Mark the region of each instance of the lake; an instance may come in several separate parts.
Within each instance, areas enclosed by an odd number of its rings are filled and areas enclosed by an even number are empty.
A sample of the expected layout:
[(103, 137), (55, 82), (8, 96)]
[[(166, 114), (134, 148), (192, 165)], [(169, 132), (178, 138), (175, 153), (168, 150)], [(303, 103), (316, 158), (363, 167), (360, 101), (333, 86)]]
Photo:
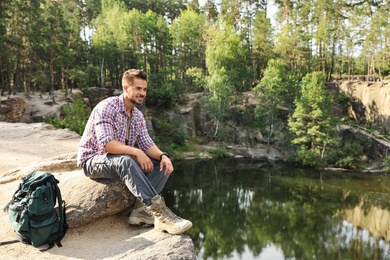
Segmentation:
[(281, 163), (272, 163), (241, 159), (221, 159), (217, 160), (174, 161), (175, 170), (162, 193), (168, 206), (178, 215), (193, 221), (193, 227), (185, 233), (192, 238), (198, 259), (318, 259), (390, 259), (390, 210), (390, 177), (384, 174), (375, 174), (327, 171), (299, 168)]

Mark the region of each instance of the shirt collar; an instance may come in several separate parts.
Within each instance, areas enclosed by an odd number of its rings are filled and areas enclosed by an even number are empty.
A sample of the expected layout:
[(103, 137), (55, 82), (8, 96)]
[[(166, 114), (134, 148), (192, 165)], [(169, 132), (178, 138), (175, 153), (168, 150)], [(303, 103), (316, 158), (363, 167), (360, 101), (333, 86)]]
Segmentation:
[(126, 109), (124, 103), (124, 94), (121, 94), (119, 97), (119, 111), (124, 112), (122, 113), (126, 114)]

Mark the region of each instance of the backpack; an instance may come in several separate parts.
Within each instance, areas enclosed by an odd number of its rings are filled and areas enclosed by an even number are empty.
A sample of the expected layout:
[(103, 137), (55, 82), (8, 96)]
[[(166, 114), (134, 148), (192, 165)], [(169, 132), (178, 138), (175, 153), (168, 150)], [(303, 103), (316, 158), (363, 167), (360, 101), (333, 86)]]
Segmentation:
[[(61, 240), (64, 236), (67, 230), (68, 226), (66, 219), (65, 207), (65, 203), (62, 199), (61, 193), (58, 185), (59, 181), (50, 173), (39, 171), (35, 171), (23, 177), (19, 187), (14, 194), (11, 200), (3, 210), (8, 211), (9, 220), (15, 232), (18, 241), (38, 247), (45, 244), (50, 246), (46, 249), (42, 249), (41, 252), (51, 248), (56, 244), (61, 247)], [(58, 209), (55, 208), (58, 201)]]

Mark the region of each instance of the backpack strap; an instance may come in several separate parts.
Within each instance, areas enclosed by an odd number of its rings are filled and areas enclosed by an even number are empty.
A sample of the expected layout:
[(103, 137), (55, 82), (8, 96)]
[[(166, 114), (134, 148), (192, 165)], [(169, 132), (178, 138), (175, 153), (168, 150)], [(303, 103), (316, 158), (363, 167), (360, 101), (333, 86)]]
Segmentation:
[(46, 251), (54, 247), (54, 243), (52, 242), (48, 243), (48, 246), (49, 244), (48, 248), (42, 249), (39, 250), (42, 252)]
[(0, 242), (0, 246), (5, 245), (16, 243), (21, 242), (18, 240), (12, 240), (8, 241)]
[(6, 205), (3, 210), (5, 212), (7, 212), (9, 207), (13, 202), (13, 199), (11, 199)]
[(58, 186), (59, 181), (53, 176), (53, 180), (52, 183), (57, 199), (59, 216), (60, 220), (60, 224), (59, 237), (54, 241), (58, 247), (62, 247), (61, 241), (63, 237), (64, 237), (66, 233), (68, 228), (68, 224), (66, 218), (66, 202), (62, 200), (62, 198), (60, 190)]
[(22, 193), (26, 193), (24, 194), (28, 193), (26, 191), (22, 191), (22, 183), (20, 183), (18, 188), (14, 193), (11, 199), (5, 206), (3, 210), (5, 212), (7, 212), (9, 207), (15, 200), (16, 195), (20, 192)]
[(49, 238), (48, 245), (48, 247), (40, 250), (42, 252), (46, 251), (52, 248), (55, 244), (59, 247), (62, 247), (61, 241), (65, 234), (68, 228), (68, 224), (66, 218), (66, 209), (65, 205), (66, 205), (65, 201), (62, 200), (62, 198), (60, 190), (58, 186), (59, 181), (56, 179), (54, 175), (51, 176), (50, 182), (52, 186), (52, 188), (54, 192), (53, 197), (54, 195), (54, 201), (56, 201), (57, 199), (59, 217), (60, 221), (60, 225), (59, 232), (58, 236), (53, 237)]
[[(19, 187), (14, 193), (11, 200), (7, 203), (3, 210), (4, 212), (8, 212), (8, 209), (10, 205), (14, 202), (16, 194), (20, 191), (21, 191), (21, 185), (20, 183)], [(0, 246), (7, 245), (20, 242), (20, 240), (12, 240), (8, 241), (0, 242)]]

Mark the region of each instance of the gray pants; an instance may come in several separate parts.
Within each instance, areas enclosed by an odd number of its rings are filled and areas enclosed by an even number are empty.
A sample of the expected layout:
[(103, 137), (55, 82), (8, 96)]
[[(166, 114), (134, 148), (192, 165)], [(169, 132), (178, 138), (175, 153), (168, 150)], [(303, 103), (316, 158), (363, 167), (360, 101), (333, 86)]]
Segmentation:
[(93, 178), (120, 179), (124, 181), (129, 190), (141, 201), (147, 205), (151, 205), (151, 199), (160, 193), (168, 180), (169, 175), (164, 175), (164, 169), (160, 172), (160, 162), (151, 158), (155, 168), (150, 173), (144, 173), (139, 166), (139, 165), (135, 158), (128, 155), (122, 155), (106, 154), (104, 155), (96, 155), (84, 162), (83, 166), (84, 174), (88, 177)]

